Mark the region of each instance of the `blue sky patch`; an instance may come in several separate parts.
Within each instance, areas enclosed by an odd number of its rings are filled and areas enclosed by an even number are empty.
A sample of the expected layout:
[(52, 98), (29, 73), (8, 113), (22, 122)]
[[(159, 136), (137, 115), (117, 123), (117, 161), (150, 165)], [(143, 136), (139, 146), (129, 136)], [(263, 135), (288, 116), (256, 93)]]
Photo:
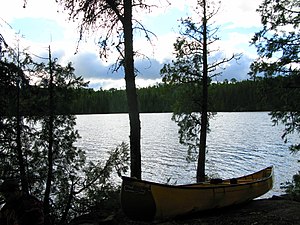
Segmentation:
[(17, 19), (13, 21), (11, 25), (15, 31), (20, 32), (20, 34), (24, 36), (27, 39), (29, 39), (35, 42), (37, 42), (41, 43), (54, 41), (61, 40), (63, 37), (63, 28), (56, 22), (52, 20), (47, 19), (27, 18), (23, 18), (21, 19)]

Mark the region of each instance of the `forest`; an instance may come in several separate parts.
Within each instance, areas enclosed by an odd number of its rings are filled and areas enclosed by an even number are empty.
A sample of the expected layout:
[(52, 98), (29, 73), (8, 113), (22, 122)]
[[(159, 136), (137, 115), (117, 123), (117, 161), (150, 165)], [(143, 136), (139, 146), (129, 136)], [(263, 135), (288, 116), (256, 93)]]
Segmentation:
[[(226, 82), (222, 83), (213, 83), (209, 88), (209, 101), (210, 111), (220, 112), (221, 111), (271, 111), (273, 103), (279, 100), (276, 96), (272, 97), (270, 93), (263, 93), (260, 87), (264, 81), (256, 81), (247, 80), (243, 81), (231, 83)], [(72, 104), (71, 109), (73, 114), (122, 113), (127, 112), (127, 106), (125, 90), (109, 89), (111, 90), (100, 90), (96, 91), (91, 89), (82, 89), (78, 91), (76, 100)], [(138, 89), (137, 92), (139, 102), (140, 112), (148, 113), (171, 112), (173, 111), (173, 105), (180, 94), (178, 85), (159, 84), (154, 86)], [(195, 111), (199, 111), (199, 109), (194, 108)]]
[[(297, 102), (297, 95), (286, 96), (287, 90), (291, 89), (291, 82), (296, 83), (289, 78), (277, 77), (277, 78), (250, 80), (236, 81), (230, 82), (226, 81), (221, 83), (212, 83), (209, 87), (209, 110), (215, 112), (255, 111), (268, 111), (279, 110), (282, 103), (283, 97), (292, 102)], [(95, 90), (83, 87), (78, 89), (66, 90), (57, 103), (57, 114), (71, 114), (75, 115), (82, 114), (96, 114), (119, 113), (128, 113), (128, 105), (125, 90), (116, 89), (102, 90)], [(137, 89), (137, 93), (139, 102), (139, 110), (143, 113), (149, 113), (172, 112), (177, 98), (179, 98), (180, 92), (184, 85), (170, 85), (162, 83), (153, 86)], [(27, 98), (26, 102), (32, 102), (29, 114), (39, 114), (42, 112), (39, 108), (39, 104), (33, 104), (36, 98), (47, 94), (44, 89), (35, 87), (28, 87), (24, 90), (23, 99)], [(12, 103), (14, 98), (12, 94), (10, 101)], [(200, 111), (196, 107), (195, 112)], [(10, 104), (11, 107), (17, 104)], [(67, 99), (72, 99), (72, 101), (67, 101)], [(13, 110), (9, 114), (13, 113), (14, 109), (10, 109)]]
[[(289, 77), (277, 77), (275, 78), (262, 78), (254, 80), (232, 81), (231, 82), (225, 81), (221, 83), (212, 83), (209, 87), (209, 110), (213, 112), (260, 111), (270, 111), (279, 110), (283, 107), (282, 102), (298, 102), (298, 96), (289, 90), (293, 90), (293, 84), (300, 82)], [(84, 87), (74, 89), (60, 89), (61, 94), (57, 101), (56, 114), (72, 114), (74, 115), (85, 114), (128, 113), (128, 105), (125, 90), (117, 89), (101, 90), (95, 90)], [(139, 109), (141, 113), (151, 113), (172, 112), (176, 103), (176, 99), (180, 98), (181, 88), (184, 92), (184, 85), (170, 85), (162, 83), (153, 86), (137, 89), (139, 105)], [(23, 114), (38, 115), (42, 113), (41, 96), (47, 97), (47, 93), (43, 88), (31, 86), (27, 86), (20, 90), (21, 94), (21, 102), (31, 103), (28, 111)], [(5, 90), (12, 95), (4, 95), (0, 97), (11, 103), (6, 107), (8, 115), (16, 114), (16, 97), (17, 89), (14, 91)], [(291, 110), (297, 110), (297, 104), (291, 105)], [(193, 108), (196, 113), (200, 109)]]

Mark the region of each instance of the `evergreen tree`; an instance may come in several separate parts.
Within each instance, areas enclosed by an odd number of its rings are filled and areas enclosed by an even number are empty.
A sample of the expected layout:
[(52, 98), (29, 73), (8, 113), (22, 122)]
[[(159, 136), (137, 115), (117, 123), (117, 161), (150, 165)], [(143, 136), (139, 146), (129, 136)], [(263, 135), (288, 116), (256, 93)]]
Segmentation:
[[(272, 77), (277, 76), (276, 80), (281, 82), (276, 82), (276, 86), (268, 86), (266, 87), (276, 93), (282, 93), (282, 95), (277, 95), (281, 105), (278, 109), (272, 111), (271, 116), (274, 124), (284, 123), (285, 129), (282, 137), (286, 142), (288, 135), (295, 132), (300, 134), (300, 109), (299, 105), (300, 99), (300, 63), (300, 5), (300, 0), (264, 0), (257, 10), (260, 14), (263, 28), (260, 32), (256, 33), (251, 42), (257, 47), (259, 59), (251, 65), (251, 71), (250, 75), (255, 76), (259, 73), (263, 73), (266, 77), (270, 78), (267, 84), (274, 83)], [(300, 172), (293, 176), (293, 183), (288, 183), (286, 187), (287, 193), (292, 194), (291, 196), (299, 198), (300, 194), (299, 190), (300, 186), (299, 182)], [(300, 151), (300, 143), (290, 146), (291, 152), (296, 152)]]
[[(74, 115), (68, 113), (68, 109), (74, 98), (73, 91), (87, 85), (81, 77), (76, 77), (74, 69), (70, 63), (64, 67), (58, 64), (56, 59), (52, 60), (49, 48), (49, 64), (39, 64), (37, 75), (40, 79), (39, 85), (40, 89), (39, 97), (43, 100), (38, 102), (44, 113), (41, 117), (38, 117), (39, 128), (36, 132), (34, 141), (31, 148), (31, 156), (28, 162), (32, 184), (32, 193), (44, 199), (44, 210), (47, 220), (55, 224), (65, 224), (73, 217), (88, 212), (100, 202), (108, 198), (108, 190), (113, 191), (117, 188), (108, 182), (115, 167), (119, 174), (127, 170), (127, 146), (123, 144), (111, 152), (109, 157), (104, 165), (102, 161), (98, 163), (87, 162), (85, 152), (81, 149), (75, 146), (75, 142), (80, 138), (78, 131), (75, 130), (76, 118)], [(61, 104), (67, 109), (62, 114)], [(96, 191), (93, 195), (92, 189)]]
[[(271, 89), (274, 92), (279, 92), (283, 94), (277, 97), (281, 100), (281, 107), (271, 113), (274, 124), (282, 123), (286, 126), (283, 138), (286, 140), (287, 135), (294, 132), (300, 133), (300, 112), (299, 104), (300, 98), (300, 68), (299, 64), (300, 60), (300, 0), (264, 0), (257, 10), (261, 16), (261, 21), (263, 26), (262, 30), (256, 33), (252, 40), (252, 44), (256, 46), (259, 57), (251, 66), (251, 70), (250, 75), (255, 76), (258, 74), (263, 73), (268, 79), (276, 76), (287, 77), (284, 79), (277, 79), (277, 81), (283, 80)], [(297, 144), (290, 147), (292, 151), (300, 151), (300, 144)], [(272, 81), (268, 81), (269, 85)]]
[(170, 64), (165, 65), (161, 71), (164, 82), (172, 84), (185, 84), (178, 86), (179, 98), (176, 100), (173, 118), (179, 125), (180, 142), (188, 145), (189, 156), (198, 159), (197, 169), (197, 173), (196, 177), (198, 182), (205, 180), (205, 164), (206, 142), (206, 137), (208, 129), (208, 120), (211, 115), (208, 111), (208, 87), (212, 77), (220, 74), (217, 70), (223, 64), (233, 59), (239, 57), (234, 55), (231, 58), (215, 59), (211, 47), (218, 39), (215, 35), (218, 29), (211, 26), (211, 21), (218, 11), (218, 7), (213, 2), (204, 0), (199, 0), (196, 10), (196, 14), (203, 16), (195, 22), (190, 18), (181, 21), (185, 28), (174, 45), (176, 54), (176, 59)]
[[(108, 160), (104, 163), (102, 158), (97, 162), (86, 162), (85, 152), (73, 145), (79, 137), (78, 131), (74, 129), (76, 116), (69, 114), (74, 96), (73, 91), (86, 85), (82, 78), (75, 76), (71, 63), (64, 67), (58, 64), (56, 60), (51, 59), (49, 64), (31, 64), (27, 73), (31, 75), (26, 78), (24, 70), (26, 63), (33, 62), (26, 57), (22, 61), (19, 54), (11, 54), (6, 61), (0, 61), (0, 101), (1, 105), (0, 112), (0, 179), (13, 178), (21, 178), (22, 190), (30, 193), (45, 201), (45, 212), (47, 221), (53, 224), (66, 224), (72, 217), (86, 213), (99, 204), (107, 203), (107, 199), (113, 197), (118, 187), (110, 181), (113, 170), (119, 175), (128, 169), (128, 148), (126, 144), (122, 144), (110, 152)], [(19, 56), (18, 66), (12, 62), (14, 56)], [(30, 81), (35, 75), (35, 86), (29, 86)], [(19, 164), (21, 157), (24, 165)]]
[(13, 171), (17, 171), (18, 165), (16, 149), (16, 120), (11, 113), (13, 110), (14, 114), (16, 111), (10, 107), (10, 104), (16, 104), (16, 100), (14, 96), (16, 96), (16, 82), (17, 78), (16, 74), (18, 74), (20, 68), (12, 62), (10, 63), (0, 61), (0, 124), (0, 162), (0, 177), (2, 178), (15, 176), (14, 175)]
[[(144, 3), (144, 0), (121, 0), (115, 1), (109, 0), (91, 1), (79, 0), (81, 1), (64, 0), (60, 0), (66, 9), (70, 10), (70, 16), (75, 19), (83, 12), (83, 18), (81, 22), (80, 38), (85, 31), (101, 28), (101, 32), (99, 40), (100, 52), (100, 56), (103, 58), (107, 58), (109, 53), (114, 47), (119, 54), (118, 62), (116, 62), (114, 70), (118, 70), (122, 66), (125, 72), (126, 92), (128, 107), (130, 127), (130, 139), (131, 161), (131, 176), (141, 178), (141, 147), (140, 143), (141, 133), (138, 100), (135, 81), (134, 55), (133, 46), (133, 32), (134, 26), (133, 21), (135, 21), (132, 14), (133, 8), (140, 9), (144, 9), (148, 10), (150, 7)], [(149, 38), (149, 32), (138, 22), (136, 26), (139, 29), (144, 31), (147, 38)]]
[(22, 144), (22, 140), (27, 132), (32, 132), (24, 123), (23, 113), (25, 110), (25, 106), (23, 101), (24, 97), (24, 91), (29, 85), (29, 80), (24, 71), (28, 70), (28, 68), (32, 63), (31, 57), (26, 53), (19, 50), (19, 44), (14, 50), (6, 44), (2, 36), (2, 41), (6, 49), (7, 58), (1, 51), (1, 86), (1, 101), (3, 108), (0, 116), (2, 132), (4, 136), (2, 140), (10, 139), (10, 142), (5, 141), (1, 147), (4, 149), (4, 165), (9, 166), (4, 171), (9, 167), (10, 174), (3, 174), (4, 177), (13, 176), (17, 169), (21, 182), (22, 189), (25, 194), (28, 194), (28, 184), (26, 166), (25, 158), (26, 156), (26, 149)]

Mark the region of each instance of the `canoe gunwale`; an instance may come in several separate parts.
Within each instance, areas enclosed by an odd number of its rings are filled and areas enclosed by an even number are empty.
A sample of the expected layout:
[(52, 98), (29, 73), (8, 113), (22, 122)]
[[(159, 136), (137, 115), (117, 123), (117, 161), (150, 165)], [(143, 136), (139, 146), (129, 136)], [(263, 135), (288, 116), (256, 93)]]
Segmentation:
[[(142, 180), (130, 177), (124, 176), (122, 176), (123, 181), (135, 182), (142, 183), (149, 185), (153, 185), (158, 186), (171, 188), (182, 189), (210, 189), (214, 188), (218, 189), (219, 188), (230, 187), (249, 186), (250, 184), (254, 184), (264, 182), (267, 180), (272, 178), (274, 172), (273, 170), (273, 166), (271, 166), (264, 169), (254, 173), (244, 176), (236, 178), (234, 179), (241, 180), (250, 176), (255, 176), (253, 175), (258, 174), (264, 171), (271, 170), (270, 174), (267, 176), (263, 177), (259, 179), (251, 179), (248, 181), (244, 183), (231, 184), (229, 183), (212, 184), (203, 182), (203, 183), (186, 184), (182, 185), (172, 185), (159, 183), (150, 181)], [(229, 179), (226, 179), (222, 181), (229, 181)], [(207, 185), (207, 187), (205, 186), (201, 186), (203, 185)]]

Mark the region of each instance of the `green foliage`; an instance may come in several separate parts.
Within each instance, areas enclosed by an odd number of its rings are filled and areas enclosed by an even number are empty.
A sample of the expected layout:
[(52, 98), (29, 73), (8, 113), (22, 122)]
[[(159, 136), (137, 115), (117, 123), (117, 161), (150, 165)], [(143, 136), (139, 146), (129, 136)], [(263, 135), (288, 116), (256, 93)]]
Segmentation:
[[(128, 171), (129, 165), (129, 153), (128, 144), (123, 143), (110, 151), (107, 160), (102, 159), (97, 162), (88, 161), (90, 162), (82, 161), (85, 165), (78, 167), (77, 171), (65, 170), (60, 176), (55, 186), (55, 192), (53, 189), (53, 205), (52, 207), (54, 215), (58, 218), (62, 218), (66, 212), (66, 210), (69, 210), (67, 216), (66, 220), (68, 221), (76, 216), (96, 210), (115, 210), (118, 206), (118, 197), (114, 194), (120, 190), (115, 178)], [(81, 156), (85, 156), (84, 152)], [(69, 205), (69, 209), (65, 207)]]
[[(188, 114), (184, 113), (180, 114), (174, 114), (172, 118), (177, 124), (179, 127), (179, 139), (180, 143), (186, 145), (188, 148), (188, 153), (187, 158), (186, 158), (188, 162), (193, 162), (197, 160), (198, 158), (198, 147), (200, 143), (199, 136), (199, 135), (201, 128), (201, 114), (196, 112), (192, 112)], [(212, 112), (211, 117), (213, 114)]]
[(293, 177), (293, 181), (292, 182), (288, 182), (283, 186), (281, 187), (283, 188), (287, 191), (285, 192), (290, 195), (292, 199), (299, 201), (300, 199), (300, 173), (299, 171), (297, 175), (296, 173)]
[[(263, 73), (265, 77), (269, 78), (263, 87), (266, 90), (272, 92), (272, 97), (278, 99), (272, 107), (274, 109), (271, 113), (272, 120), (275, 125), (280, 123), (284, 124), (285, 128), (282, 138), (286, 143), (288, 135), (295, 132), (300, 134), (300, 110), (299, 106), (300, 94), (300, 68), (299, 64), (300, 56), (300, 9), (300, 0), (264, 0), (257, 10), (260, 13), (263, 29), (255, 34), (252, 40), (252, 44), (256, 45), (259, 58), (250, 66), (251, 70), (250, 75), (255, 76), (258, 74)], [(288, 184), (284, 187), (287, 193), (299, 198), (300, 174), (296, 174), (293, 178), (293, 182)], [(300, 144), (296, 144), (289, 147), (292, 152), (298, 152), (300, 149)], [(271, 78), (275, 76), (277, 78)]]
[[(128, 145), (123, 143), (109, 153), (107, 161), (105, 156), (101, 156), (98, 163), (87, 161), (85, 151), (75, 146), (75, 142), (80, 138), (79, 133), (75, 129), (76, 117), (69, 114), (74, 97), (78, 95), (78, 89), (86, 85), (82, 78), (74, 76), (74, 69), (70, 63), (65, 68), (55, 61), (50, 65), (38, 64), (32, 68), (31, 75), (37, 75), (40, 86), (29, 86), (21, 85), (18, 89), (18, 74), (23, 74), (23, 70), (14, 64), (0, 61), (0, 69), (1, 73), (0, 80), (1, 93), (0, 100), (2, 107), (0, 117), (0, 179), (11, 177), (20, 177), (20, 163), (18, 159), (17, 140), (18, 128), (21, 133), (20, 137), (22, 157), (25, 163), (24, 167), (29, 191), (42, 200), (46, 196), (45, 188), (48, 184), (49, 168), (52, 167), (50, 192), (49, 199), (51, 217), (55, 224), (64, 224), (74, 216), (83, 214), (102, 207), (107, 207), (108, 202), (114, 203), (108, 207), (112, 209), (116, 207), (116, 193), (120, 188), (114, 180), (128, 169)], [(15, 92), (20, 93), (18, 100), (19, 105), (18, 109), (8, 107), (15, 102)], [(15, 118), (16, 113), (21, 113), (20, 122)], [(50, 94), (54, 100), (49, 105)]]
[(257, 11), (261, 14), (261, 20), (263, 25), (263, 29), (255, 34), (252, 40), (252, 44), (256, 46), (260, 58), (251, 65), (252, 72), (250, 74), (254, 76), (259, 73), (263, 73), (268, 77), (275, 75), (295, 75), (299, 74), (299, 57), (300, 47), (299, 16), (300, 12), (299, 10), (300, 0), (264, 0)]
[(261, 86), (264, 81), (258, 82), (250, 81), (248, 80), (232, 83), (224, 83), (212, 84), (209, 89), (210, 96), (209, 101), (210, 110), (218, 112), (221, 111), (266, 111), (270, 110), (269, 103), (268, 101), (272, 101), (274, 100), (269, 98), (267, 101), (264, 97), (266, 97), (266, 93), (259, 92)]
[[(279, 122), (283, 124), (284, 124), (285, 128), (282, 138), (286, 143), (288, 139), (287, 136), (295, 132), (299, 134), (300, 132), (300, 111), (272, 111), (271, 114), (273, 122), (275, 125), (279, 123)], [(290, 148), (291, 152), (295, 153), (299, 151), (300, 151), (300, 144), (294, 144), (296, 145), (291, 145)]]
[(176, 99), (173, 105), (174, 106), (173, 113), (173, 120), (176, 121), (179, 127), (180, 142), (189, 146), (189, 150), (198, 148), (199, 144), (199, 134), (201, 126), (200, 122), (202, 105), (201, 103), (202, 97), (203, 66), (202, 43), (203, 45), (202, 28), (202, 24), (195, 24), (190, 17), (181, 21), (185, 29), (182, 36), (177, 39), (174, 45), (175, 55), (176, 59), (169, 64), (165, 64), (161, 70), (162, 79), (165, 84), (176, 85)]
[[(23, 70), (27, 64), (31, 64), (31, 59), (27, 54), (19, 53), (19, 48), (17, 53), (12, 50), (8, 51), (11, 56), (11, 60), (7, 60), (4, 57), (4, 61), (0, 61), (0, 66), (1, 76), (0, 81), (1, 93), (0, 104), (2, 108), (0, 111), (0, 129), (1, 127), (0, 135), (1, 141), (0, 152), (2, 165), (1, 176), (11, 176), (15, 173), (20, 173), (21, 182), (24, 192), (28, 192), (28, 187), (25, 176), (25, 168), (23, 156), (23, 150), (21, 144), (22, 135), (28, 132), (27, 126), (23, 123), (21, 114), (24, 109), (24, 105), (20, 101), (22, 95), (21, 88), (25, 89), (30, 84)], [(20, 130), (24, 130), (23, 134)]]
[[(129, 168), (129, 159), (130, 161), (129, 152), (129, 145), (123, 142), (114, 149), (109, 152), (109, 156), (105, 163), (101, 162), (96, 164), (92, 162), (89, 163), (89, 166), (84, 169), (86, 180), (85, 182), (87, 189), (85, 192), (90, 202), (86, 207), (91, 208), (109, 208), (113, 209), (116, 205), (109, 203), (108, 199), (109, 200), (114, 202), (119, 199), (113, 199), (115, 192), (120, 189), (117, 183), (116, 185), (116, 174), (119, 178), (123, 174), (127, 172)], [(107, 204), (112, 204), (108, 206)]]
[[(289, 84), (294, 84), (289, 79), (281, 78), (273, 79), (263, 79), (254, 81), (246, 80), (233, 83), (212, 83), (208, 90), (209, 94), (208, 103), (209, 111), (219, 112), (222, 111), (264, 111), (279, 110), (282, 106), (282, 100), (287, 93), (286, 89), (282, 85), (281, 80), (285, 80), (284, 83)], [(196, 86), (188, 83), (186, 84), (162, 84), (137, 90), (140, 108), (140, 112), (161, 112), (200, 111), (201, 86)], [(110, 113), (128, 112), (127, 107), (125, 90), (105, 90), (95, 91), (91, 89), (82, 89), (76, 91), (78, 96), (72, 104), (71, 110), (71, 114)], [(294, 89), (295, 92), (289, 96), (289, 101), (297, 105), (298, 97), (297, 90)]]
[(140, 112), (145, 112), (149, 113), (158, 112), (169, 112), (172, 110), (170, 106), (172, 102), (173, 88), (172, 88), (167, 85), (160, 84), (151, 87), (143, 88), (137, 90), (138, 98), (139, 102)]
[[(299, 63), (300, 55), (300, 31), (299, 27), (300, 17), (300, 13), (299, 8), (300, 4), (300, 0), (264, 0), (257, 11), (261, 14), (261, 20), (263, 25), (263, 29), (255, 34), (252, 40), (252, 42), (257, 48), (259, 59), (251, 65), (251, 70), (250, 75), (255, 76), (260, 73), (262, 73), (267, 77), (279, 76), (275, 84), (272, 79), (270, 80), (274, 84), (266, 86), (268, 89), (273, 91), (275, 96), (277, 95), (281, 101), (275, 106), (276, 110), (271, 113), (274, 124), (282, 123), (286, 126), (283, 136), (282, 136), (285, 141), (287, 140), (287, 135), (294, 132), (300, 133), (299, 125), (300, 117), (299, 110), (300, 91), (299, 93), (300, 83), (299, 73), (300, 71)], [(291, 146), (291, 150), (295, 151), (299, 150), (299, 144), (297, 145)], [(281, 97), (278, 93), (282, 93)]]
[(206, 140), (206, 134), (209, 130), (209, 118), (215, 114), (207, 112), (214, 107), (209, 105), (211, 96), (208, 93), (208, 89), (214, 76), (221, 74), (222, 65), (234, 59), (238, 59), (240, 55), (234, 55), (229, 58), (219, 56), (222, 54), (215, 54), (215, 50), (211, 47), (213, 43), (220, 39), (216, 36), (218, 29), (214, 27), (210, 24), (212, 19), (217, 13), (219, 9), (212, 1), (197, 1), (198, 5), (195, 9), (196, 13), (201, 16), (195, 20), (189, 17), (181, 20), (182, 27), (181, 36), (178, 37), (174, 45), (175, 55), (175, 60), (168, 64), (165, 64), (161, 70), (163, 82), (172, 85), (176, 85), (176, 98), (174, 98), (173, 111), (173, 115), (172, 119), (179, 125), (179, 134), (180, 142), (188, 146), (188, 161), (198, 159), (197, 182), (205, 177), (204, 171)]
[[(263, 79), (254, 81), (248, 80), (240, 81), (233, 83), (212, 83), (209, 87), (209, 111), (219, 112), (224, 111), (228, 112), (237, 111), (264, 111), (279, 110), (284, 108), (282, 102), (289, 102), (292, 110), (296, 110), (299, 100), (299, 92), (294, 88), (287, 88), (296, 84), (288, 78), (278, 77), (277, 78)], [(75, 115), (82, 114), (123, 113), (128, 112), (127, 107), (127, 103), (125, 90), (101, 90), (97, 91), (90, 89), (80, 88), (75, 90), (69, 89), (57, 89), (66, 100), (61, 99), (57, 103), (56, 110), (58, 114), (71, 114)], [(189, 84), (177, 85), (160, 84), (155, 86), (143, 88), (137, 90), (140, 108), (140, 112), (150, 113), (155, 112), (168, 112), (179, 111), (179, 102), (183, 102), (186, 96), (183, 94), (191, 92), (187, 95), (191, 96), (193, 90), (197, 91), (197, 95), (201, 96), (201, 86), (197, 88), (188, 87)], [(44, 107), (45, 103), (38, 103), (46, 100), (46, 91), (37, 87), (30, 86), (21, 89), (21, 102), (25, 107), (22, 111), (23, 115), (34, 116), (41, 116), (46, 114)], [(6, 106), (1, 109), (6, 111), (3, 115), (14, 115), (14, 109), (12, 107), (16, 90), (11, 89), (11, 99), (7, 95), (3, 95), (0, 99), (2, 103), (6, 102)], [(199, 102), (194, 98), (189, 98), (186, 105), (195, 110), (199, 110), (198, 106)], [(7, 88), (2, 91), (8, 93)], [(292, 89), (293, 93), (288, 91)], [(69, 99), (73, 96), (71, 102)]]
[(117, 113), (128, 112), (127, 99), (125, 90), (118, 90), (114, 89), (106, 90), (100, 90), (96, 91), (92, 89), (79, 89), (73, 92), (76, 94), (76, 98), (70, 106), (71, 114), (87, 114), (91, 113), (95, 114), (110, 113), (112, 112)]

